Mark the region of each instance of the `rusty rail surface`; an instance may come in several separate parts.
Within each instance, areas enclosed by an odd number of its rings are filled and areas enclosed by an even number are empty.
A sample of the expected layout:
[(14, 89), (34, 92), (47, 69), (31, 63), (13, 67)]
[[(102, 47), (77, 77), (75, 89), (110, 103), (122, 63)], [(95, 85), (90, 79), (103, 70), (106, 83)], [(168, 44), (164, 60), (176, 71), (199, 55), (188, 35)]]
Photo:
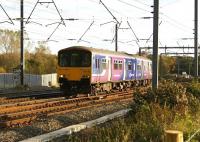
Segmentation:
[[(75, 111), (96, 106), (100, 106), (105, 104), (109, 104), (117, 102), (126, 101), (131, 101), (133, 97), (133, 90), (126, 90), (128, 91), (120, 92), (116, 92), (108, 94), (103, 94), (96, 96), (92, 96), (82, 95), (82, 97), (77, 98), (67, 99), (63, 97), (46, 99), (32, 100), (26, 98), (24, 101), (22, 97), (21, 102), (15, 101), (10, 100), (10, 103), (8, 100), (8, 104), (6, 104), (0, 105), (0, 127), (2, 128), (9, 127), (13, 127), (28, 124), (34, 120), (38, 118), (61, 114), (65, 114), (69, 112)], [(7, 101), (3, 99), (0, 102), (3, 101)]]

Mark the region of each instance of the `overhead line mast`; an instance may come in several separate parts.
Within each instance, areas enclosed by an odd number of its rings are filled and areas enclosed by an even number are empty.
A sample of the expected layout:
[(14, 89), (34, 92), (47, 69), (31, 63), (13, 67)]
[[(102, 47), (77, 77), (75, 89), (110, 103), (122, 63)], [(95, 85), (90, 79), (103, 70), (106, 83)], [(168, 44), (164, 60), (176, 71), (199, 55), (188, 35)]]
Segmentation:
[(152, 62), (153, 66), (153, 69), (152, 74), (153, 72), (152, 81), (152, 89), (155, 90), (158, 88), (158, 37), (159, 21), (159, 0), (154, 0), (154, 8), (153, 15), (154, 13), (153, 20), (153, 58)]
[(116, 22), (115, 25), (115, 50), (117, 53), (118, 49), (118, 29), (120, 25), (119, 21), (117, 19), (107, 7), (102, 1), (103, 0), (100, 0), (100, 2), (109, 13), (113, 18)]
[(21, 85), (24, 85), (24, 44), (23, 40), (24, 34), (24, 21), (23, 23), (24, 17), (24, 5), (23, 0), (20, 0), (20, 45), (21, 49), (20, 60), (20, 81)]
[(197, 80), (198, 78), (198, 0), (195, 0), (194, 7), (195, 7), (194, 10), (195, 8), (194, 15), (194, 56), (195, 70), (195, 76)]

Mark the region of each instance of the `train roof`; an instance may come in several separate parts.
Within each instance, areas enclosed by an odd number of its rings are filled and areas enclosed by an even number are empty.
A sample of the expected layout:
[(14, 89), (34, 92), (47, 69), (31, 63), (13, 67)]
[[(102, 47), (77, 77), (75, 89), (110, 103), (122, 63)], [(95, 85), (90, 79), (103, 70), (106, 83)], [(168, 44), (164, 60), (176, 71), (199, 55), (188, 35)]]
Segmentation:
[(95, 48), (83, 46), (72, 46), (70, 47), (59, 50), (61, 51), (58, 52), (66, 50), (79, 49), (89, 51), (93, 53), (99, 53), (103, 54), (101, 53), (110, 54), (118, 55), (122, 56), (135, 57), (143, 59), (147, 59), (148, 61), (148, 58), (133, 54), (130, 54), (125, 52), (119, 51), (117, 52), (109, 50)]

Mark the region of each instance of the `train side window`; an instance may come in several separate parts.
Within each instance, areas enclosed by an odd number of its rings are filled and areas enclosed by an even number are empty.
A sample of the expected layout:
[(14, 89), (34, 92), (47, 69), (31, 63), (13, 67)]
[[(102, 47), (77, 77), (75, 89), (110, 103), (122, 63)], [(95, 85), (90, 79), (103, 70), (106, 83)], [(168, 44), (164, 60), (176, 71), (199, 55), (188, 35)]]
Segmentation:
[(116, 60), (114, 60), (114, 70), (117, 70), (118, 68), (118, 61)]
[(133, 70), (137, 69), (136, 68), (135, 66), (137, 65), (133, 64)]
[(103, 58), (102, 60), (101, 58), (102, 65), (102, 69), (106, 69), (107, 67), (107, 63), (105, 58)]
[(95, 68), (98, 69), (99, 69), (100, 65), (99, 64), (99, 59), (96, 58), (95, 61)]
[(122, 61), (120, 59), (118, 62), (119, 70), (122, 70)]
[(128, 62), (128, 70), (132, 70), (132, 66), (131, 62)]

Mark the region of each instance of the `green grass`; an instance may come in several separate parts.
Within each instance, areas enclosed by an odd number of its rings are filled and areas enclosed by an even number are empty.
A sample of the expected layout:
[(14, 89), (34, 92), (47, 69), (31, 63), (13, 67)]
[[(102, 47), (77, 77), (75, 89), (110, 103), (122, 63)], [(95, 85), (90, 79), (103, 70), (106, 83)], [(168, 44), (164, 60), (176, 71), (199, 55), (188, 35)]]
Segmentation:
[[(200, 127), (200, 100), (198, 96), (196, 92), (200, 92), (200, 86), (196, 84), (192, 84), (192, 86), (187, 86), (191, 89), (185, 88), (179, 83), (171, 81), (163, 81), (156, 93), (149, 90), (145, 96), (145, 94), (141, 96), (140, 92), (136, 92), (134, 95), (134, 101), (132, 105), (133, 111), (131, 112), (123, 118), (116, 119), (94, 127), (89, 129), (86, 129), (78, 133), (75, 133), (69, 136), (63, 137), (63, 141), (86, 142), (164, 142), (164, 131), (168, 129), (183, 131), (184, 136), (184, 140), (189, 139)], [(200, 142), (200, 133), (193, 137), (192, 142)], [(195, 95), (191, 94), (192, 92), (196, 93)]]

